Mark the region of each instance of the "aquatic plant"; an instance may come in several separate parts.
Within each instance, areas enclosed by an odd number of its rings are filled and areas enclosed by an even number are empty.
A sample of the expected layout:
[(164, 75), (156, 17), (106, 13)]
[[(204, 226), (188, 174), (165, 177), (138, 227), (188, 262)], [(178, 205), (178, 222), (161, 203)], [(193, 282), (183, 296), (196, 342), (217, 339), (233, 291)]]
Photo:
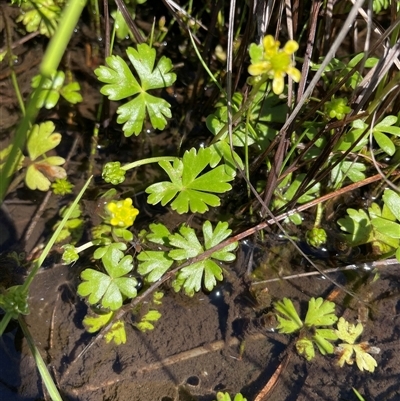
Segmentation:
[[(239, 237), (232, 235), (238, 217), (245, 215), (247, 221), (263, 220), (253, 226), (251, 234), (277, 223), (284, 236), (292, 240), (294, 232), (316, 249), (330, 241), (330, 232), (323, 227), (325, 217), (322, 202), (350, 183), (360, 186), (371, 182), (371, 172), (376, 166), (390, 179), (397, 174), (399, 162), (399, 115), (389, 107), (400, 81), (400, 75), (387, 66), (378, 74), (380, 82), (369, 96), (357, 97), (366, 90), (367, 74), (378, 65), (378, 59), (362, 52), (350, 56), (332, 57), (341, 42), (335, 40), (330, 51), (317, 61), (309, 53), (302, 59), (307, 46), (298, 33), (291, 34), (282, 49), (277, 38), (265, 33), (258, 43), (242, 42), (240, 51), (231, 49), (225, 71), (217, 65), (224, 57), (225, 50), (216, 51), (212, 63), (204, 60), (194, 40), (178, 47), (183, 59), (190, 61), (197, 54), (208, 75), (198, 80), (208, 89), (219, 88), (209, 97), (214, 103), (199, 120), (214, 135), (211, 143), (197, 143), (173, 154), (122, 162), (114, 159), (103, 166), (102, 179), (117, 188), (112, 192), (95, 195), (104, 207), (97, 212), (100, 222), (90, 229), (91, 241), (81, 244), (84, 225), (83, 208), (77, 207), (78, 199), (71, 206), (60, 211), (60, 222), (52, 226), (57, 232), (48, 244), (68, 240), (64, 247), (63, 259), (66, 264), (85, 260), (77, 291), (90, 308), (83, 322), (89, 333), (101, 332), (106, 341), (120, 345), (126, 342), (125, 313), (133, 315), (135, 329), (152, 330), (161, 315), (157, 288), (168, 279), (174, 289), (190, 296), (201, 290), (210, 291), (227, 275), (227, 263), (234, 261)], [(18, 19), (28, 32), (35, 31), (52, 38), (38, 75), (32, 81), (31, 97), (25, 108), (14, 70), (11, 40), (7, 40), (7, 49), (0, 57), (8, 57), (14, 87), (23, 119), (10, 146), (0, 152), (1, 183), (0, 201), (24, 180), (28, 189), (46, 191), (52, 188), (55, 194), (65, 196), (71, 191), (64, 158), (55, 153), (62, 138), (52, 121), (35, 121), (39, 108), (55, 109), (64, 103), (74, 105), (83, 100), (79, 86), (69, 69), (61, 70), (58, 65), (84, 6), (81, 2), (69, 1), (62, 16), (63, 2), (33, 0), (19, 3), (22, 13)], [(105, 99), (97, 107), (90, 154), (92, 163), (97, 155), (99, 128), (109, 101), (116, 102), (117, 121), (126, 137), (142, 135), (147, 129), (164, 130), (173, 116), (171, 104), (165, 99), (165, 91), (173, 92), (179, 66), (162, 54), (157, 42), (169, 31), (164, 17), (154, 23), (149, 34), (133, 30), (132, 18), (140, 2), (126, 5), (126, 14), (112, 7), (111, 13), (115, 21), (110, 42), (105, 35), (105, 60), (94, 71)], [(348, 214), (337, 221), (349, 246), (371, 245), (371, 256), (382, 258), (396, 256), (400, 261), (400, 198), (395, 186), (379, 194), (371, 205), (348, 207)], [(315, 345), (322, 355), (334, 353), (333, 341), (339, 336), (344, 342), (350, 333), (361, 328), (340, 321), (336, 331), (333, 326), (337, 319), (333, 303), (319, 297), (311, 299), (303, 322), (291, 301), (285, 298), (275, 304), (281, 333), (299, 333), (296, 348), (308, 360), (315, 356)], [(208, 216), (195, 226), (186, 223), (173, 228), (151, 222), (138, 235), (132, 227), (139, 212), (125, 184), (134, 168), (157, 162), (164, 177), (140, 183), (150, 205), (162, 205), (179, 214), (203, 214), (226, 203), (243, 179), (247, 189), (242, 202), (215, 221)], [(29, 312), (27, 286), (6, 288), (0, 299), (0, 304), (7, 314), (2, 329), (9, 319)], [(353, 337), (342, 347), (341, 366), (354, 360), (365, 370), (373, 370), (373, 363)], [(182, 9), (171, 18), (170, 24), (186, 21), (177, 28), (199, 34), (201, 22)], [(247, 74), (236, 78), (243, 86), (232, 88), (232, 51), (243, 66), (248, 62)], [(317, 205), (313, 226), (305, 228), (301, 208)], [(390, 6), (387, 1), (374, 0), (374, 10), (379, 12)], [(180, 133), (188, 128), (182, 123), (191, 112), (186, 115), (177, 113)], [(149, 310), (139, 310), (145, 296), (152, 301)], [(398, 41), (398, 29), (389, 32), (391, 46)], [(96, 13), (93, 23), (99, 38), (100, 14)], [(218, 80), (226, 72), (229, 80), (225, 90)], [(135, 40), (127, 46), (122, 40), (128, 35)], [(240, 24), (237, 39), (246, 38)], [(302, 73), (295, 67), (295, 61), (303, 64)], [(314, 77), (307, 86), (309, 68)], [(320, 50), (329, 47), (325, 37)], [(351, 26), (351, 21), (344, 24), (343, 33)], [(144, 240), (147, 248), (134, 245)], [(218, 17), (218, 30), (225, 27)], [(292, 229), (291, 223), (299, 225), (298, 231)], [(251, 230), (236, 235), (249, 236)], [(89, 7), (99, 6), (95, 0)], [(218, 395), (229, 399), (229, 394)]]

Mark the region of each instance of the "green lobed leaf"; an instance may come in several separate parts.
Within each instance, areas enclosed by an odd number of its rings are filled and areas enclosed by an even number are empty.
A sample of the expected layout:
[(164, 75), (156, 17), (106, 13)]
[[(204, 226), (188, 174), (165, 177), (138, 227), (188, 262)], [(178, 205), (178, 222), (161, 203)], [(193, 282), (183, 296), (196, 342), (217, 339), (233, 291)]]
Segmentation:
[(147, 91), (153, 89), (159, 89), (172, 85), (176, 78), (176, 74), (170, 72), (172, 68), (172, 61), (163, 55), (155, 67), (155, 61), (156, 53), (155, 49), (144, 43), (137, 45), (137, 49), (130, 47), (126, 50), (129, 59), (135, 69), (141, 83), (136, 80), (126, 62), (120, 56), (112, 56), (107, 58), (106, 61), (109, 67), (102, 66), (94, 71), (99, 80), (106, 83), (101, 89), (101, 93), (105, 94), (112, 100), (120, 100), (137, 94), (135, 98), (120, 106), (117, 110), (118, 117), (117, 122), (123, 124), (123, 129), (125, 136), (138, 135), (142, 130), (147, 111), (152, 126), (157, 129), (164, 129), (167, 123), (166, 118), (171, 118), (170, 104), (163, 99), (149, 94)]
[(103, 263), (106, 270), (109, 275), (114, 278), (120, 277), (130, 272), (133, 268), (133, 259), (131, 255), (127, 255), (121, 258), (123, 254), (119, 249), (111, 248), (102, 258)]
[(105, 59), (108, 66), (101, 66), (94, 71), (99, 81), (106, 83), (101, 89), (101, 93), (107, 96), (111, 100), (120, 100), (136, 94), (140, 92), (140, 86), (127, 64), (120, 56), (110, 56)]
[(126, 52), (140, 79), (142, 88), (145, 91), (152, 89), (158, 89), (170, 86), (176, 81), (176, 74), (169, 72), (173, 69), (172, 61), (163, 55), (158, 62), (155, 68), (154, 67), (156, 55), (156, 50), (145, 43), (137, 44), (137, 50), (133, 48), (128, 48)]
[(208, 206), (218, 206), (220, 203), (220, 198), (212, 193), (221, 193), (230, 190), (231, 186), (228, 182), (234, 179), (234, 173), (230, 170), (221, 165), (202, 175), (198, 175), (214, 160), (214, 153), (207, 148), (202, 148), (197, 152), (193, 147), (190, 151), (186, 151), (182, 161), (176, 160), (173, 165), (169, 162), (164, 161), (159, 163), (161, 167), (165, 170), (172, 182), (160, 182), (149, 186), (145, 192), (149, 194), (148, 201), (151, 205), (160, 202), (163, 206), (169, 202), (178, 194), (174, 201), (171, 204), (172, 209), (181, 214), (189, 211), (203, 213), (208, 210)]
[(81, 276), (83, 282), (78, 285), (77, 292), (79, 295), (84, 297), (88, 296), (88, 302), (93, 305), (98, 303), (105, 293), (107, 289), (111, 282), (111, 278), (105, 274), (89, 268), (82, 271)]
[(104, 337), (105, 337), (106, 343), (108, 343), (112, 341), (117, 345), (125, 344), (126, 342), (126, 333), (124, 325), (124, 321), (118, 320), (111, 326), (110, 330), (106, 333)]
[(89, 296), (88, 301), (91, 304), (95, 304), (100, 301), (103, 307), (112, 310), (118, 310), (122, 305), (124, 298), (134, 298), (137, 294), (136, 286), (138, 281), (132, 277), (121, 277), (131, 271), (133, 267), (131, 254), (123, 257), (123, 253), (115, 247), (107, 247), (106, 251), (102, 257), (102, 261), (106, 270), (108, 275), (92, 269), (86, 269), (80, 274), (83, 281), (78, 287), (78, 294), (82, 296)]
[(222, 269), (214, 262), (212, 260), (206, 259), (183, 268), (179, 272), (176, 279), (174, 280), (172, 284), (175, 291), (179, 291), (183, 287), (187, 296), (192, 296), (201, 289), (203, 279), (204, 277), (204, 286), (208, 291), (212, 291), (216, 284), (216, 280), (221, 281), (223, 277), (222, 274)]
[(312, 338), (319, 350), (322, 355), (331, 354), (335, 353), (334, 352), (334, 345), (329, 341), (334, 341), (338, 339), (337, 334), (336, 336), (335, 330), (331, 329), (317, 329), (315, 334)]
[(78, 92), (80, 91), (80, 86), (78, 82), (71, 82), (62, 88), (60, 92), (61, 96), (65, 98), (68, 102), (72, 104), (76, 104), (83, 101), (82, 95)]
[[(48, 109), (55, 107), (60, 97), (60, 93), (62, 89), (64, 83), (65, 77), (65, 73), (62, 71), (57, 71), (51, 75), (50, 79), (47, 78), (44, 82), (39, 94), (37, 102), (37, 107), (39, 108), (44, 107)], [(41, 75), (37, 75), (33, 77), (31, 87), (36, 89), (41, 81)]]
[[(208, 258), (195, 263), (181, 269), (174, 280), (173, 285), (175, 291), (179, 291), (183, 287), (187, 295), (192, 296), (195, 292), (199, 291), (202, 285), (209, 291), (212, 291), (218, 281), (222, 280), (223, 276), (221, 267), (216, 264), (211, 258), (226, 261), (230, 261), (235, 259), (235, 255), (229, 252), (233, 250), (237, 247), (237, 243), (235, 242), (215, 252)], [(179, 229), (179, 233), (169, 236), (170, 245), (180, 249), (170, 250), (168, 255), (175, 260), (184, 260), (201, 255), (204, 251), (217, 245), (223, 241), (229, 236), (231, 232), (228, 228), (228, 224), (223, 222), (219, 222), (214, 231), (210, 222), (206, 221), (203, 225), (203, 232), (205, 249), (200, 243), (193, 229), (184, 225)]]
[(61, 141), (62, 136), (58, 133), (54, 133), (55, 127), (54, 123), (50, 121), (45, 122), (40, 124), (35, 124), (32, 128), (29, 134), (27, 142), (27, 148), (29, 156), (32, 161), (36, 160), (40, 156), (45, 155), (45, 153), (58, 146)]
[(305, 324), (310, 327), (313, 326), (327, 326), (332, 325), (339, 319), (335, 314), (335, 305), (333, 302), (325, 300), (321, 297), (315, 299), (314, 297), (310, 299), (308, 309), (305, 320)]
[(340, 229), (349, 233), (346, 237), (352, 246), (356, 246), (364, 244), (369, 242), (373, 240), (373, 228), (370, 221), (369, 217), (366, 212), (360, 209), (359, 211), (352, 209), (347, 209), (348, 215), (344, 218), (339, 219), (338, 222)]
[[(219, 222), (213, 231), (211, 222), (207, 221), (203, 225), (203, 233), (205, 248), (206, 250), (210, 249), (215, 246), (222, 242), (230, 236), (232, 231), (228, 228), (229, 224), (226, 222)], [(233, 242), (232, 244), (228, 245), (222, 249), (218, 251), (212, 253), (211, 257), (215, 259), (227, 262), (235, 260), (236, 256), (232, 253), (229, 252), (235, 250), (238, 244), (237, 242)]]
[(149, 241), (162, 245), (169, 245), (169, 237), (171, 234), (167, 227), (164, 225), (160, 223), (153, 223), (149, 225), (149, 227), (151, 231), (150, 233), (146, 235), (146, 237)]
[(150, 282), (155, 282), (159, 280), (172, 265), (174, 261), (168, 256), (168, 252), (160, 251), (151, 251), (147, 250), (139, 253), (137, 257), (139, 264), (138, 269), (138, 273), (144, 276), (147, 276), (147, 280)]
[(180, 232), (169, 236), (169, 241), (171, 246), (178, 248), (169, 252), (168, 256), (175, 260), (184, 260), (195, 257), (204, 252), (203, 248), (201, 245), (193, 228), (189, 227), (183, 224), (178, 231)]
[(291, 300), (287, 298), (283, 298), (282, 300), (275, 303), (273, 308), (283, 316), (277, 314), (277, 318), (279, 323), (277, 327), (280, 333), (284, 333), (289, 334), (294, 332), (300, 329), (303, 325), (303, 324)]
[[(113, 252), (113, 249), (121, 251), (118, 255), (118, 259), (116, 260), (120, 260), (124, 255), (123, 250), (124, 252), (127, 248), (127, 244), (120, 242), (114, 242), (102, 247), (97, 248), (94, 253), (93, 255), (94, 259), (99, 259), (103, 258), (106, 254), (108, 252)], [(118, 254), (114, 253), (113, 253), (114, 256)]]

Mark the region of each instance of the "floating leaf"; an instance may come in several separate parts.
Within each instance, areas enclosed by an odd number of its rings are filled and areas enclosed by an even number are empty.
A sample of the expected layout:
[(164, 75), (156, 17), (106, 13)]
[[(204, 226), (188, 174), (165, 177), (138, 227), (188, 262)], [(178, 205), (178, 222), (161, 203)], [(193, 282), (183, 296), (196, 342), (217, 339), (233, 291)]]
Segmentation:
[(159, 320), (161, 316), (160, 312), (156, 310), (151, 310), (143, 316), (140, 321), (134, 325), (142, 332), (149, 331), (153, 330), (154, 328), (153, 322), (155, 322)]
[(335, 330), (328, 328), (322, 328), (319, 326), (330, 326), (338, 319), (334, 313), (335, 306), (333, 302), (327, 301), (320, 298), (311, 298), (305, 320), (303, 324), (295, 309), (291, 300), (286, 298), (275, 303), (274, 308), (278, 312), (277, 317), (279, 323), (277, 327), (281, 333), (292, 333), (300, 329), (299, 338), (296, 342), (296, 348), (299, 354), (304, 356), (308, 361), (315, 357), (314, 342), (322, 355), (334, 353), (334, 347), (331, 342), (338, 338)]
[(125, 344), (126, 342), (126, 333), (124, 325), (124, 321), (119, 320), (113, 324), (110, 329), (105, 335), (105, 339), (107, 343), (111, 342), (112, 340), (117, 345)]
[(107, 312), (109, 313), (95, 315), (95, 316), (90, 315), (86, 315), (84, 319), (83, 318), (83, 323), (85, 327), (87, 332), (92, 333), (94, 333), (98, 331), (109, 323), (114, 315), (114, 312)]

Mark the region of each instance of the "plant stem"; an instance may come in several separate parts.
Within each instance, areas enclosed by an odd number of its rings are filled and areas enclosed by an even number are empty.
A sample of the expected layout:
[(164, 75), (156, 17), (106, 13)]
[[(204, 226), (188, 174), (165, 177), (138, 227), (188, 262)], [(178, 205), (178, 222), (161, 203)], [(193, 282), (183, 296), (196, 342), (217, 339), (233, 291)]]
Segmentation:
[(127, 171), (128, 170), (147, 164), (154, 163), (161, 161), (172, 161), (179, 160), (179, 158), (178, 157), (174, 157), (160, 156), (161, 157), (157, 157), (142, 159), (138, 161), (130, 163), (121, 167), (122, 169)]
[(23, 332), (35, 361), (37, 367), (45, 385), (47, 390), (49, 393), (52, 401), (62, 401), (61, 396), (53, 380), (41, 355), (38, 348), (36, 346), (28, 328), (22, 316), (19, 316), (19, 324)]

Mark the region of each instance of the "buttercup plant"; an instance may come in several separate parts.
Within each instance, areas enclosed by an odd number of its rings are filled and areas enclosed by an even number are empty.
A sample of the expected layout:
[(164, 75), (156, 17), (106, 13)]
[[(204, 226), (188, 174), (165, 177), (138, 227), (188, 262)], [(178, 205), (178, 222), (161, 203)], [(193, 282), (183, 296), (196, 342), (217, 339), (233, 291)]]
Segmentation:
[[(296, 342), (296, 348), (298, 353), (303, 356), (309, 361), (315, 357), (314, 343), (317, 347), (322, 355), (331, 354), (336, 353), (339, 357), (337, 364), (342, 368), (345, 363), (352, 365), (355, 359), (358, 369), (373, 372), (377, 364), (376, 360), (372, 357), (371, 353), (376, 354), (380, 352), (379, 348), (370, 346), (368, 342), (364, 342), (355, 344), (356, 339), (363, 333), (363, 326), (360, 322), (356, 325), (351, 324), (342, 317), (339, 320), (335, 313), (335, 303), (319, 298), (310, 298), (308, 309), (304, 322), (300, 318), (291, 300), (285, 297), (284, 299), (275, 303), (274, 308), (276, 312), (276, 316), (279, 323), (277, 327), (280, 333), (289, 334), (299, 332), (298, 338)], [(339, 339), (344, 342), (335, 347), (333, 342)], [(330, 328), (337, 321), (337, 329)]]
[(251, 64), (248, 69), (249, 74), (253, 76), (267, 75), (269, 79), (273, 80), (272, 87), (273, 91), (276, 95), (280, 95), (284, 89), (284, 78), (287, 74), (296, 82), (300, 81), (301, 75), (300, 71), (294, 67), (294, 63), (291, 56), (298, 50), (298, 43), (290, 39), (281, 50), (280, 47), (280, 42), (275, 40), (272, 35), (268, 35), (263, 38), (262, 44), (258, 45), (254, 44), (254, 43), (250, 45), (249, 53), (251, 58)]
[[(341, 317), (338, 322), (336, 333), (340, 340), (344, 341), (344, 343), (339, 344), (335, 351), (339, 356), (338, 364), (341, 368), (345, 363), (352, 365), (355, 359), (358, 368), (362, 371), (365, 370), (373, 373), (378, 362), (372, 357), (371, 352), (376, 354), (380, 352), (379, 348), (370, 346), (368, 342), (364, 342), (355, 344), (356, 339), (363, 333), (363, 326), (360, 322), (357, 325), (351, 324)], [(355, 354), (355, 358), (352, 355)]]
[[(258, 44), (250, 44), (250, 76), (233, 98), (223, 88), (212, 115), (201, 115), (214, 138), (211, 144), (189, 148), (176, 156), (162, 156), (122, 163), (116, 159), (104, 166), (102, 175), (105, 182), (117, 186), (125, 180), (136, 179), (127, 171), (151, 163), (158, 163), (165, 178), (144, 184), (148, 204), (165, 206), (180, 214), (204, 213), (223, 204), (225, 194), (231, 191), (239, 169), (246, 170), (248, 182), (254, 185), (259, 195), (265, 194), (265, 209), (269, 208), (280, 218), (288, 211), (284, 224), (291, 229), (291, 223), (303, 224), (301, 212), (293, 214), (296, 206), (311, 202), (342, 187), (346, 181), (357, 183), (367, 178), (372, 164), (367, 151), (372, 150), (379, 166), (386, 171), (393, 170), (398, 154), (399, 122), (395, 112), (385, 115), (375, 106), (356, 104), (348, 92), (357, 93), (368, 69), (374, 67), (378, 60), (360, 53), (350, 57), (332, 60), (323, 73), (319, 88), (311, 94), (292, 84), (286, 97), (286, 75), (296, 82), (300, 82), (300, 72), (295, 66), (294, 55), (299, 49), (299, 43), (291, 39), (283, 46), (270, 34)], [(83, 322), (89, 333), (103, 332), (98, 337), (119, 345), (127, 341), (125, 311), (134, 315), (132, 325), (141, 331), (152, 330), (162, 314), (158, 309), (162, 297), (155, 289), (169, 279), (173, 290), (192, 296), (200, 290), (212, 291), (225, 275), (225, 264), (234, 260), (237, 243), (227, 222), (219, 221), (225, 217), (210, 215), (199, 224), (199, 231), (190, 226), (191, 219), (173, 229), (162, 224), (151, 224), (139, 234), (146, 242), (145, 251), (136, 245), (138, 239), (133, 225), (139, 212), (133, 205), (132, 194), (138, 189), (129, 183), (100, 201), (105, 205), (97, 213), (102, 222), (91, 229), (89, 242), (81, 245), (84, 217), (83, 207), (62, 210), (63, 226), (55, 225), (59, 241), (68, 239), (63, 258), (66, 263), (74, 263), (81, 255), (81, 280), (77, 291), (89, 307)], [(149, 127), (163, 131), (172, 115), (172, 107), (163, 97), (167, 88), (169, 98), (180, 92), (179, 84), (173, 88), (180, 66), (165, 56), (157, 56), (157, 39), (163, 37), (165, 20), (154, 24), (150, 35), (141, 25), (134, 35), (132, 21), (118, 10), (113, 13), (116, 24), (109, 44), (108, 33), (105, 37), (106, 62), (95, 70), (103, 95), (116, 102), (117, 119), (125, 136), (140, 135)], [(311, 299), (304, 320), (300, 319), (291, 301), (285, 298), (275, 304), (281, 333), (299, 333), (296, 345), (298, 352), (310, 361), (315, 355), (315, 347), (323, 354), (333, 354), (335, 339), (341, 338), (339, 365), (356, 362), (362, 369), (372, 371), (377, 364), (366, 353), (365, 343), (355, 343), (361, 328), (340, 321), (336, 331), (333, 326), (337, 319), (333, 303), (317, 297)], [(51, 186), (56, 194), (65, 195), (72, 189), (67, 180), (63, 159), (53, 153), (62, 137), (48, 121), (34, 125), (34, 112), (28, 110), (23, 137), (31, 129), (31, 138), (26, 147), (20, 141), (17, 152), (23, 161), (19, 163), (14, 153), (0, 152), (1, 164), (9, 154), (15, 168), (26, 169), (26, 185), (46, 192)], [(371, 205), (368, 211), (353, 209), (340, 223), (348, 241), (355, 246), (370, 242), (382, 257), (398, 254), (400, 248), (395, 231), (399, 229), (398, 196), (393, 190)], [(76, 82), (65, 83), (65, 75), (55, 63), (45, 62), (32, 82), (34, 107), (53, 108), (61, 97), (74, 105), (82, 99)], [(29, 30), (51, 36), (57, 25), (61, 2), (26, 1), (25, 16), (19, 17)], [(13, 318), (28, 312), (28, 295), (24, 288), (16, 290), (12, 287), (0, 296), (0, 304)], [(304, 237), (314, 248), (324, 245), (329, 239), (321, 224), (320, 205), (313, 228)], [(102, 134), (97, 128), (106, 122), (108, 107), (106, 102), (98, 108), (93, 139)], [(196, 41), (203, 37), (199, 23), (188, 12), (183, 21), (195, 25)], [(388, 76), (383, 78), (376, 93), (377, 98), (394, 93), (385, 83)], [(132, 36), (128, 49), (121, 41), (113, 50), (114, 40)], [(192, 54), (180, 46), (178, 51), (190, 62)], [(99, 65), (100, 52), (85, 66)], [(231, 399), (228, 393), (218, 393), (217, 398), (226, 401)], [(209, 70), (215, 83), (221, 71)], [(221, 30), (224, 25), (222, 10), (217, 21)], [(97, 161), (96, 146), (93, 140), (91, 155)], [(133, 15), (136, 4), (127, 6), (129, 16)], [(378, 111), (376, 124), (370, 121), (374, 110)], [(249, 194), (249, 210), (256, 208)], [(396, 33), (386, 42), (397, 43)], [(297, 61), (306, 47), (301, 45)], [(312, 69), (317, 70), (320, 65), (311, 63)], [(180, 17), (176, 12), (171, 25)], [(245, 399), (237, 393), (235, 401)], [(239, 27), (238, 37), (245, 39)], [(174, 124), (183, 118), (177, 114)], [(100, 28), (95, 34), (103, 38)], [(60, 26), (68, 19), (60, 18)], [(123, 54), (117, 56), (118, 45)], [(214, 245), (222, 249), (212, 252)], [(160, 46), (160, 53), (169, 51)], [(235, 75), (235, 66), (228, 73)], [(395, 75), (390, 84), (399, 80)]]

